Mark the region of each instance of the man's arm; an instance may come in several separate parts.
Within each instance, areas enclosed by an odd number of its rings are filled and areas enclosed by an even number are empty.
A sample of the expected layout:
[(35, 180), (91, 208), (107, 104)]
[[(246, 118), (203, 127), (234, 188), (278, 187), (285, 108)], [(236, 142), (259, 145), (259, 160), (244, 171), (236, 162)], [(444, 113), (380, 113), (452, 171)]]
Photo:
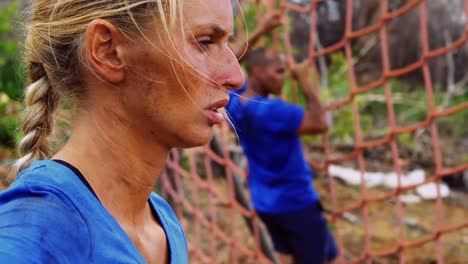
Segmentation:
[(284, 10), (283, 9), (267, 14), (265, 18), (258, 26), (249, 36), (248, 40), (240, 45), (236, 45), (236, 48), (233, 48), (234, 52), (240, 63), (244, 60), (255, 45), (261, 38), (265, 34), (271, 31), (282, 24), (282, 17)]
[(324, 133), (328, 131), (328, 126), (325, 115), (325, 110), (322, 105), (317, 94), (313, 90), (309, 80), (308, 71), (309, 62), (306, 58), (306, 61), (300, 64), (295, 66), (291, 71), (293, 78), (296, 79), (303, 93), (306, 100), (306, 107), (303, 120), (297, 132), (299, 134), (319, 134)]

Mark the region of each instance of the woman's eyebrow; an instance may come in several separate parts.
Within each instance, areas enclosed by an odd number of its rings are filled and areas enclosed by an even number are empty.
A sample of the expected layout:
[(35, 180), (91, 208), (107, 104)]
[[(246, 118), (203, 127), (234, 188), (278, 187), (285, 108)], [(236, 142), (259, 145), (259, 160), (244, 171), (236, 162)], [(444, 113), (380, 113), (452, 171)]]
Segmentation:
[(209, 29), (209, 33), (215, 35), (216, 37), (220, 37), (229, 36), (231, 35), (230, 31), (224, 29), (218, 25), (216, 24), (199, 24), (201, 25), (197, 25), (193, 26), (192, 31), (202, 31), (207, 32)]

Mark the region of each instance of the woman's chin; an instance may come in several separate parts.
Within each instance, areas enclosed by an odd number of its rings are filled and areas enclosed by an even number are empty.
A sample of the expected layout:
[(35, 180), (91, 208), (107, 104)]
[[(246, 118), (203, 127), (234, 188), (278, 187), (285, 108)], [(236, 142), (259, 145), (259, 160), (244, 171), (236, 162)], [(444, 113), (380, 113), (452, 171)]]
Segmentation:
[(179, 146), (175, 146), (177, 147), (184, 148), (189, 148), (201, 146), (208, 144), (212, 139), (213, 137), (213, 129), (212, 127), (209, 129), (205, 129), (202, 131), (192, 132), (190, 136), (186, 134), (184, 136), (181, 141)]

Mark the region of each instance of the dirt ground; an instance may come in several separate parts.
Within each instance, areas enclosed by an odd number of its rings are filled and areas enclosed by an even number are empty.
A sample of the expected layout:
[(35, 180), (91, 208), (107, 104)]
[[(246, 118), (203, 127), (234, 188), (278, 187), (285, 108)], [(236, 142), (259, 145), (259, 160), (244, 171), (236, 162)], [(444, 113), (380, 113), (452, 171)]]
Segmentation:
[[(342, 253), (346, 262), (355, 259), (363, 253), (365, 242), (364, 224), (367, 223), (369, 232), (370, 248), (374, 250), (388, 250), (396, 246), (399, 238), (399, 232), (395, 198), (386, 201), (369, 203), (366, 207), (368, 217), (366, 222), (361, 210), (350, 212), (336, 223), (330, 225), (334, 233), (338, 230), (339, 236), (343, 246)], [(183, 220), (190, 246), (199, 247), (206, 255), (210, 255), (212, 243), (216, 243), (216, 252), (214, 258), (200, 260), (195, 253), (191, 255), (191, 263), (232, 263), (231, 258), (236, 258), (238, 263), (252, 264), (269, 262), (247, 257), (238, 250), (219, 239), (199, 222), (194, 215), (184, 211), (187, 218)], [(418, 204), (410, 205), (403, 205), (404, 226), (402, 231), (405, 241), (413, 241), (429, 235), (436, 229), (436, 213), (435, 201), (425, 201)], [(238, 211), (223, 206), (216, 202), (216, 198), (214, 198), (216, 225), (229, 237), (233, 237), (243, 245), (251, 249), (255, 248), (255, 241)], [(468, 228), (462, 230), (444, 234), (438, 238), (441, 245), (444, 263), (468, 263)], [(413, 248), (406, 248), (400, 253), (406, 263), (437, 263), (435, 241)], [(468, 209), (451, 203), (449, 198), (443, 201), (443, 217), (444, 225), (449, 225), (466, 222)], [(345, 207), (356, 203), (360, 196), (360, 189), (339, 182), (335, 182), (338, 204)], [(319, 176), (314, 183), (321, 196), (325, 208), (331, 209), (327, 179)], [(371, 259), (371, 263), (385, 264), (399, 263), (400, 255), (396, 254)], [(198, 207), (205, 216), (210, 219), (208, 194), (204, 193), (199, 198)], [(216, 179), (216, 187), (222, 193), (227, 193), (226, 181), (222, 179)], [(372, 195), (382, 194), (389, 190), (383, 188), (370, 191)], [(192, 185), (191, 181), (186, 181), (184, 185), (188, 188)], [(456, 193), (467, 199), (468, 195), (464, 193)], [(199, 229), (199, 237), (195, 236), (195, 229)], [(190, 194), (185, 197), (191, 201)], [(235, 234), (231, 230), (235, 229)]]
[[(404, 223), (401, 232), (398, 223), (396, 198), (388, 200), (370, 203), (365, 207), (367, 211), (367, 222), (363, 216), (364, 210), (352, 211), (348, 217), (337, 222), (339, 232), (343, 245), (343, 253), (346, 259), (353, 259), (361, 254), (364, 248), (365, 236), (364, 224), (367, 223), (370, 240), (370, 249), (375, 250), (387, 250), (397, 246), (400, 232), (402, 233), (405, 241), (415, 241), (431, 234), (437, 228), (436, 201), (424, 201), (420, 203), (411, 205), (402, 205), (403, 219)], [(468, 263), (468, 229), (466, 228), (455, 232), (443, 234), (437, 242), (441, 244), (444, 263)], [(436, 246), (437, 241), (427, 243), (420, 247), (406, 248), (401, 253), (407, 263), (436, 263)], [(467, 221), (468, 209), (451, 202), (450, 197), (442, 201), (443, 226), (459, 224)], [(337, 200), (340, 206), (349, 206), (356, 203), (360, 196), (360, 189), (337, 182), (336, 186)], [(322, 178), (316, 181), (315, 185), (320, 193), (326, 208), (331, 208), (331, 201), (327, 198), (328, 182)], [(373, 259), (373, 263), (400, 263), (398, 254)], [(371, 191), (372, 195), (381, 195), (390, 190), (381, 188)], [(456, 195), (468, 200), (468, 195), (464, 193), (456, 193)]]

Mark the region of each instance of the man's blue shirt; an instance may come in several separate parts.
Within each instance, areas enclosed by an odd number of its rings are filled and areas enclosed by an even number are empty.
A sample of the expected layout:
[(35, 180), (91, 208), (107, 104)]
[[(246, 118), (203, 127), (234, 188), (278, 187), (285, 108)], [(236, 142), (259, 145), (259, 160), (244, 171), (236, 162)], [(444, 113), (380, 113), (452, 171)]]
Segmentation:
[(230, 102), (226, 108), (236, 131), (248, 160), (248, 181), (254, 207), (258, 211), (268, 213), (283, 213), (303, 209), (319, 199), (312, 185), (312, 172), (304, 157), (301, 142), (297, 132), (302, 122), (304, 115), (304, 109), (299, 106), (285, 102), (279, 99), (271, 99), (266, 97), (258, 96), (242, 102), (238, 91), (230, 93)]
[[(147, 263), (132, 241), (116, 221), (72, 170), (59, 163), (52, 161), (37, 161), (19, 175), (10, 188), (0, 193), (0, 263)], [(170, 263), (177, 264), (183, 264), (188, 263), (188, 251), (184, 233), (180, 224), (170, 206), (160, 197), (153, 193), (149, 199), (154, 215), (158, 218), (166, 234), (170, 253)]]

